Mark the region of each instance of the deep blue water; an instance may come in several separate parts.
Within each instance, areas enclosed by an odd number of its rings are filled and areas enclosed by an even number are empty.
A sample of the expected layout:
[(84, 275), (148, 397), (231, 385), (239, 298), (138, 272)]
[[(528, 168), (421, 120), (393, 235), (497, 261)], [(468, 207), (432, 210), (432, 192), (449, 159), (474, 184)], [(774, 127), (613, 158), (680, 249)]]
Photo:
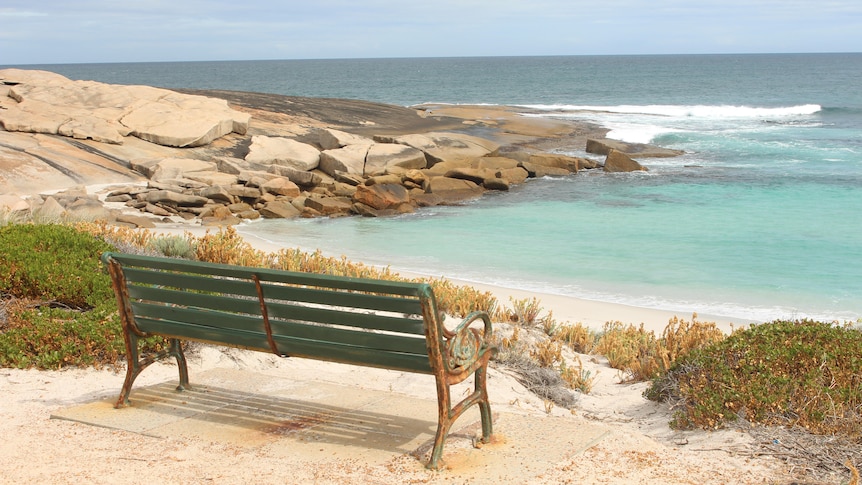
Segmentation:
[[(531, 181), (506, 194), (495, 194), (463, 207), (436, 208), (397, 218), (252, 222), (241, 229), (287, 246), (299, 246), (403, 269), (635, 305), (759, 320), (792, 317), (853, 320), (862, 316), (862, 93), (862, 54), (801, 54), (797, 55), (710, 55), (316, 60), (24, 66), (54, 71), (74, 79), (91, 79), (111, 83), (253, 91), (303, 96), (352, 98), (406, 105), (428, 102), (524, 105), (544, 112), (543, 116), (593, 121), (612, 129), (609, 136), (686, 150), (682, 158), (641, 160), (651, 170), (635, 174), (580, 174), (566, 178)], [(583, 147), (569, 146), (565, 152), (584, 157)]]

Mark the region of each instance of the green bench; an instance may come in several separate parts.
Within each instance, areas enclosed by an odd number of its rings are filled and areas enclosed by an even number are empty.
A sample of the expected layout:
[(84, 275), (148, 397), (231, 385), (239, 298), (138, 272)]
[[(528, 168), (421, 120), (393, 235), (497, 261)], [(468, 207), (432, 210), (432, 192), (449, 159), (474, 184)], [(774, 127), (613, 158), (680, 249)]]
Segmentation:
[[(431, 287), (427, 284), (332, 276), (108, 252), (101, 257), (111, 276), (118, 303), (126, 345), (127, 371), (123, 386), (115, 407), (126, 406), (133, 382), (144, 368), (162, 358), (174, 356), (179, 366), (179, 391), (189, 387), (187, 366), (180, 340), (191, 340), (290, 356), (435, 375), (439, 415), (433, 450), (427, 468), (438, 469), (445, 440), (454, 421), (473, 405), (478, 405), (482, 424), (482, 442), (488, 442), (492, 432), (491, 412), (486, 386), (488, 362), (496, 350), (491, 344), (492, 326), (486, 312), (475, 312), (468, 316), (452, 331), (445, 328)], [(152, 335), (168, 338), (167, 350), (154, 356), (140, 356), (138, 339)], [(450, 386), (468, 379), (472, 374), (474, 378), (473, 392), (453, 406)], [(475, 323), (482, 329), (470, 327)]]

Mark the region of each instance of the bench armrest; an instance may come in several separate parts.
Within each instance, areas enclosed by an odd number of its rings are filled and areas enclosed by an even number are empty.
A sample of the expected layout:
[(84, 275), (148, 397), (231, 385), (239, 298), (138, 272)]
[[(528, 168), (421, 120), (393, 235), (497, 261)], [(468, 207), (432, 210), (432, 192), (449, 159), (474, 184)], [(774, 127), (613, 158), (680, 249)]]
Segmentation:
[[(485, 352), (492, 348), (493, 331), (489, 315), (483, 311), (476, 311), (471, 313), (452, 331), (444, 330), (445, 342), (445, 354), (450, 372), (457, 372), (464, 368), (473, 368)], [(485, 324), (482, 332), (470, 326), (479, 319)]]

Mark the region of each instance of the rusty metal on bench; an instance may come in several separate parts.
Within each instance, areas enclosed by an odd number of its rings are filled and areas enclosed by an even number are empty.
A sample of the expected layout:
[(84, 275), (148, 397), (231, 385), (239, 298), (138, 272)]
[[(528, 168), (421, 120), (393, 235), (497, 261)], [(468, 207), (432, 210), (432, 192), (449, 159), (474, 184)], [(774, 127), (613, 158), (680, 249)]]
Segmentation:
[[(294, 272), (109, 252), (101, 256), (111, 276), (119, 307), (127, 353), (127, 374), (115, 408), (127, 405), (133, 382), (143, 369), (160, 358), (175, 357), (179, 368), (179, 391), (189, 387), (188, 369), (180, 340), (192, 340), (291, 356), (435, 375), (439, 415), (433, 450), (427, 468), (438, 469), (445, 440), (454, 421), (473, 405), (478, 405), (482, 426), (482, 441), (487, 443), (492, 433), (491, 411), (486, 386), (488, 362), (496, 350), (492, 345), (492, 325), (486, 312), (475, 312), (467, 316), (453, 332), (445, 328), (432, 289), (428, 284), (401, 282)], [(168, 349), (158, 355), (141, 357), (137, 340), (153, 335), (167, 337)], [(472, 376), (474, 380), (474, 392), (453, 406), (450, 387)]]

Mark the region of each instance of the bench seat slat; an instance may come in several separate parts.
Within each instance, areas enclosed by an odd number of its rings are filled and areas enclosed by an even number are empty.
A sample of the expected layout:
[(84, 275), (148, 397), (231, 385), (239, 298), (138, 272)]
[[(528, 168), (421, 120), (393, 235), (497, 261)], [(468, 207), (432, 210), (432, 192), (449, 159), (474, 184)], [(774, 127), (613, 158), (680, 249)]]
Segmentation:
[[(290, 356), (310, 358), (335, 362), (358, 364), (413, 372), (432, 373), (427, 353), (415, 354), (404, 352), (377, 350), (371, 352), (366, 348), (336, 343), (310, 340), (277, 334), (274, 338), (280, 350)], [(221, 344), (268, 352), (269, 348), (265, 335), (261, 333), (194, 325), (183, 322), (142, 318), (138, 323), (153, 333), (169, 337)]]

